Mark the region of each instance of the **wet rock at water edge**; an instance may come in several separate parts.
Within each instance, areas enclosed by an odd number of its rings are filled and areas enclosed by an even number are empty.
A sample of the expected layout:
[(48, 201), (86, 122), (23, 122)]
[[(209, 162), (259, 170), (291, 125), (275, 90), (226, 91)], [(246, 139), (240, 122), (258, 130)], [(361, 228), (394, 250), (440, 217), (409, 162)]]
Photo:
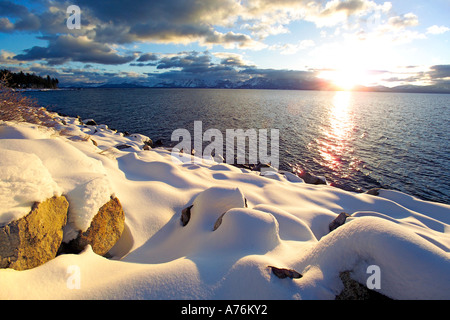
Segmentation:
[(304, 170), (297, 170), (296, 172), (297, 176), (298, 176), (303, 179), (305, 183), (309, 184), (322, 185), (327, 185), (327, 182), (325, 177), (321, 176), (317, 176), (309, 173)]
[(88, 119), (83, 121), (85, 125), (94, 126), (98, 124), (92, 119)]

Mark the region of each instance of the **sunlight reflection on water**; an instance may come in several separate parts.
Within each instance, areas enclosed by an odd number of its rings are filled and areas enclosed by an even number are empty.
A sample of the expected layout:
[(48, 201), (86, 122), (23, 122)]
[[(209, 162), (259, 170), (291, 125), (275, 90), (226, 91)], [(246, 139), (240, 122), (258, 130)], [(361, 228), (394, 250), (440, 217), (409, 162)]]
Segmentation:
[(343, 157), (349, 154), (351, 147), (349, 142), (352, 138), (354, 126), (351, 110), (351, 103), (352, 93), (349, 91), (339, 91), (335, 93), (332, 103), (328, 111), (328, 120), (322, 128), (322, 136), (316, 140), (318, 147), (318, 151), (322, 159), (321, 164), (333, 170), (340, 170), (344, 163)]

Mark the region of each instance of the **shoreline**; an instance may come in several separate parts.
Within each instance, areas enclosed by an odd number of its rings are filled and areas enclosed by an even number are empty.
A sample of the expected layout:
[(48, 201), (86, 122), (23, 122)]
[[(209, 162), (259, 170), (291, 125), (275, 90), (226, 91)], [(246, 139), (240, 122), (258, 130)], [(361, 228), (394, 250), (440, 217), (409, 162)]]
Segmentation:
[[(280, 158), (280, 170), (287, 171), (295, 174), (297, 166), (301, 169), (315, 176), (322, 176), (328, 178), (328, 183), (338, 188), (352, 192), (363, 193), (375, 188), (382, 188), (390, 190), (396, 190), (402, 192), (408, 193), (423, 200), (436, 202), (449, 205), (450, 203), (445, 198), (439, 197), (435, 190), (432, 191), (435, 193), (427, 193), (422, 184), (418, 192), (414, 192), (413, 188), (408, 188), (411, 182), (404, 183), (405, 181), (398, 179), (387, 179), (387, 183), (383, 178), (387, 178), (381, 174), (375, 178), (369, 175), (365, 174), (360, 170), (353, 171), (352, 179), (345, 178), (352, 174), (350, 173), (346, 174), (345, 176), (334, 170), (326, 167), (318, 168), (316, 164), (313, 169), (306, 166), (302, 166), (298, 158), (292, 162), (281, 161), (281, 155)], [(280, 149), (280, 155), (284, 153), (290, 154), (290, 150), (284, 150)], [(396, 184), (399, 180), (402, 184), (391, 187), (391, 185)], [(168, 137), (164, 136), (165, 141), (163, 142), (167, 144)], [(167, 147), (173, 147), (176, 143), (169, 144)], [(149, 135), (148, 135), (151, 140), (155, 138)], [(89, 117), (88, 113), (83, 115)], [(192, 137), (194, 136), (194, 132), (192, 132)], [(76, 115), (68, 115), (73, 117)], [(405, 189), (401, 186), (406, 186)]]
[[(126, 136), (111, 130), (105, 125), (80, 125), (77, 118), (58, 116), (52, 113), (63, 135), (55, 135), (34, 125), (20, 123), (0, 126), (0, 149), (34, 154), (50, 174), (52, 180), (67, 194), (83, 185), (86, 178), (101, 177), (97, 188), (111, 191), (121, 201), (125, 215), (125, 228), (121, 237), (105, 259), (88, 248), (78, 255), (64, 254), (32, 270), (26, 271), (0, 270), (1, 297), (9, 299), (35, 298), (44, 299), (129, 299), (234, 300), (239, 299), (323, 300), (334, 299), (343, 289), (340, 273), (351, 270), (351, 279), (365, 285), (368, 279), (367, 269), (375, 264), (381, 271), (381, 288), (374, 290), (392, 299), (449, 299), (450, 238), (448, 234), (450, 222), (450, 206), (421, 200), (397, 191), (379, 189), (379, 195), (351, 193), (331, 186), (307, 184), (291, 176), (277, 173), (268, 175), (222, 163), (194, 163), (191, 154), (175, 160), (169, 151), (162, 148), (144, 149), (148, 137), (137, 134)], [(78, 290), (69, 289), (61, 278), (67, 279), (67, 267), (77, 265), (81, 275), (81, 286)], [(345, 211), (349, 216), (336, 229), (329, 227)], [(295, 278), (279, 279), (274, 273), (285, 269)], [(186, 208), (190, 208), (190, 220), (180, 223)], [(92, 193), (87, 193), (87, 198), (76, 198), (91, 204)], [(47, 280), (46, 289), (38, 284), (44, 276)], [(13, 162), (10, 167), (27, 165)]]

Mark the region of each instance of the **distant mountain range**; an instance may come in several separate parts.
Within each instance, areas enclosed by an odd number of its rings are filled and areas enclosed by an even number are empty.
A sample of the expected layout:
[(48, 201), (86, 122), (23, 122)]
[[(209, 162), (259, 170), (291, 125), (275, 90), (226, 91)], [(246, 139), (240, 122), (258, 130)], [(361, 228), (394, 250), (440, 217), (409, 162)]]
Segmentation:
[[(312, 80), (314, 81), (294, 81), (291, 79), (281, 79), (275, 80), (261, 77), (257, 77), (244, 81), (233, 82), (229, 80), (220, 80), (210, 81), (199, 79), (193, 79), (153, 82), (153, 83), (122, 81), (124, 82), (110, 82), (101, 84), (83, 83), (60, 86), (66, 88), (212, 88), (235, 89), (267, 89), (290, 90), (337, 90), (338, 88), (324, 81)], [(411, 85), (404, 85), (390, 88), (383, 86), (370, 87), (360, 86), (354, 88), (353, 91), (382, 92), (428, 93), (450, 93), (450, 85), (419, 86)]]

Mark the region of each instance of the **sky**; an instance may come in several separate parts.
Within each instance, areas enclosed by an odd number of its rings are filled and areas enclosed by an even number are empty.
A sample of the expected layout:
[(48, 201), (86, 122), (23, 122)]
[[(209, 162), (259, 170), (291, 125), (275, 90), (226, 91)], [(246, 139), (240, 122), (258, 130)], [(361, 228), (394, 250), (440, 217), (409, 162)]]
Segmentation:
[[(155, 84), (160, 82), (181, 81), (196, 79), (213, 82), (222, 81), (242, 82), (254, 79), (269, 79), (283, 81), (301, 81), (312, 84), (330, 83), (342, 89), (351, 89), (358, 85), (370, 86), (429, 85), (450, 88), (450, 0), (434, 0), (430, 1), (404, 0), (381, 1), (363, 0), (177, 0), (151, 1), (138, 0), (124, 1), (114, 0), (28, 1), (0, 1), (0, 68), (57, 77), (63, 85), (80, 83), (91, 84), (130, 82)], [(79, 29), (68, 28), (68, 24), (76, 22), (74, 12), (67, 10), (72, 4), (80, 8)]]

